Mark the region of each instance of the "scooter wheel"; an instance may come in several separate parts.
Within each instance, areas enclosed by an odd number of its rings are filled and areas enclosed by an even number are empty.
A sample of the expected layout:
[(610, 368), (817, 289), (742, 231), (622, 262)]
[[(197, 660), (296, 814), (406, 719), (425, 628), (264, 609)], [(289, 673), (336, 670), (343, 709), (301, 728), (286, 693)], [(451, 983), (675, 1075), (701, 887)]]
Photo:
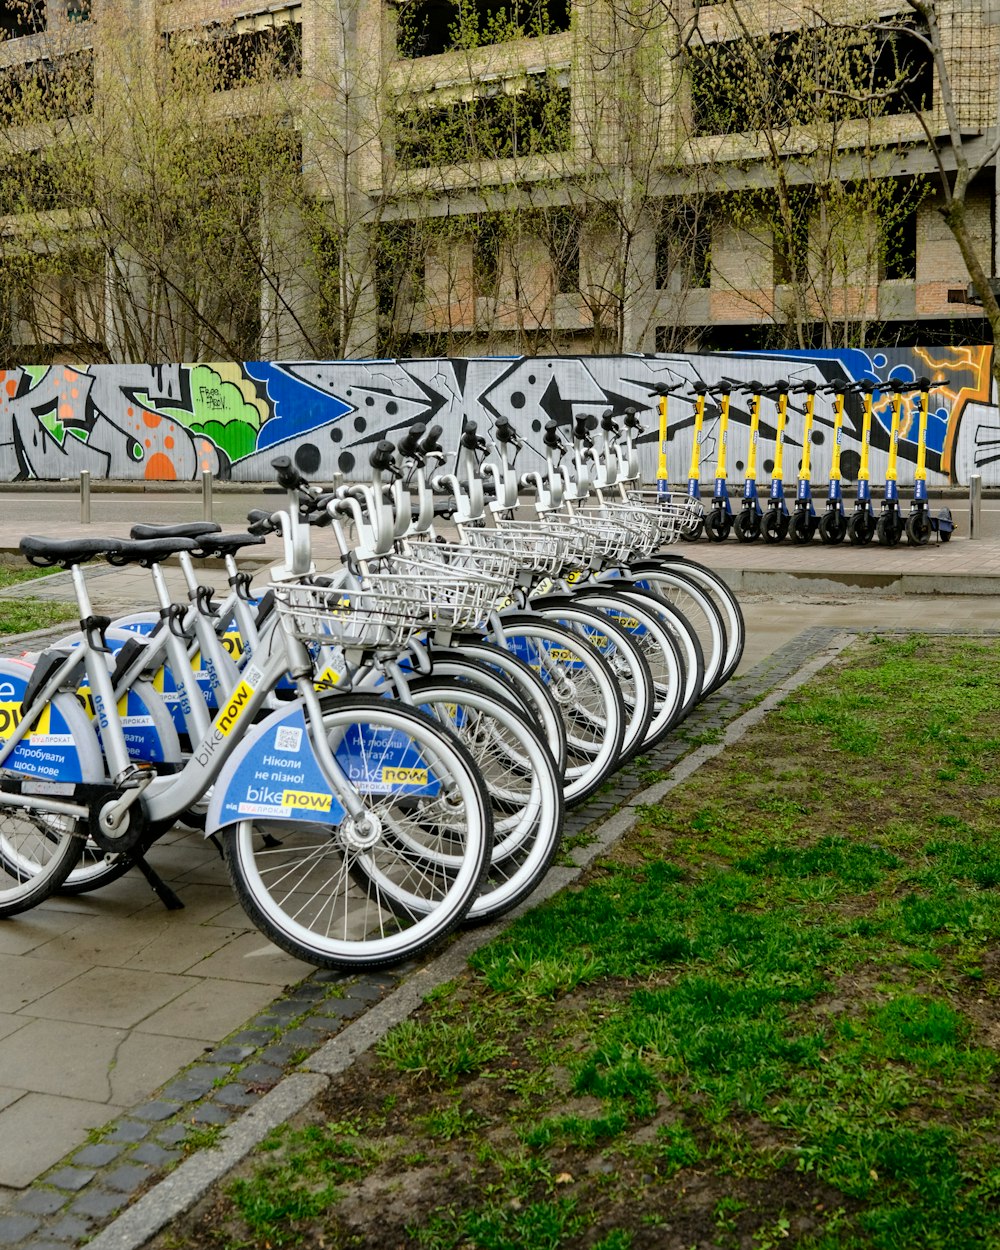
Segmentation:
[(738, 541), (745, 543), (756, 541), (761, 535), (761, 520), (755, 511), (741, 511), (734, 520), (733, 528)]
[(849, 542), (853, 545), (866, 545), (871, 542), (875, 534), (876, 526), (871, 517), (865, 512), (860, 512), (852, 515), (847, 523), (847, 535)]
[(811, 519), (808, 513), (797, 513), (791, 520), (791, 534), (793, 542), (797, 544), (805, 544), (811, 541), (816, 528), (811, 524)]
[(782, 542), (787, 536), (791, 518), (779, 512), (769, 512), (764, 516), (762, 524), (762, 531), (764, 542), (772, 544)]
[(838, 511), (833, 511), (824, 514), (821, 518), (819, 524), (819, 533), (821, 541), (826, 544), (840, 544), (846, 536), (848, 527), (847, 519)]
[(876, 523), (876, 537), (879, 544), (891, 547), (898, 545), (902, 534), (902, 522), (892, 514), (881, 514)]
[(931, 523), (925, 512), (921, 511), (907, 516), (905, 523), (905, 532), (908, 543), (912, 545), (926, 545), (929, 541), (931, 533)]
[(708, 540), (714, 542), (723, 542), (728, 538), (732, 522), (728, 514), (721, 511), (712, 511), (705, 519), (705, 527)]

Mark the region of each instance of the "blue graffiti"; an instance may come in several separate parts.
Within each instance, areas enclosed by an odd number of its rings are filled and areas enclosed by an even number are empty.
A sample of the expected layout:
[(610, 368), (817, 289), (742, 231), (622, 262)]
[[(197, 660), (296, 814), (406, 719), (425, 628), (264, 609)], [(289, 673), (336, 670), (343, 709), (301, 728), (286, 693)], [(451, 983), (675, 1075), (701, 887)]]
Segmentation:
[(265, 385), (267, 397), (273, 408), (273, 416), (261, 425), (256, 442), (256, 450), (263, 451), (278, 444), (339, 420), (352, 411), (352, 407), (335, 395), (321, 392), (304, 381), (290, 374), (284, 366), (269, 362), (246, 362), (244, 368), (250, 377)]

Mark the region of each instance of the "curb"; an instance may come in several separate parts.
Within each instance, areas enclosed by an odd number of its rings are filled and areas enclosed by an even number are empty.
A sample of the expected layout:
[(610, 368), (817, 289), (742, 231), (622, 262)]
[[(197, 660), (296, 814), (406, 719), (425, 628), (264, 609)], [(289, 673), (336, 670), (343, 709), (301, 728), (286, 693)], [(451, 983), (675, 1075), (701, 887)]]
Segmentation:
[(894, 573), (800, 570), (775, 571), (751, 570), (719, 567), (715, 570), (737, 594), (763, 593), (768, 595), (795, 594), (834, 594), (874, 592), (889, 597), (910, 595), (971, 596), (996, 595), (1000, 586), (1000, 579), (994, 576), (980, 576), (963, 573)]
[(573, 851), (574, 868), (552, 869), (528, 901), (498, 923), (463, 935), (441, 954), (419, 970), (301, 1064), (299, 1071), (283, 1078), (273, 1090), (223, 1132), (220, 1145), (196, 1153), (87, 1243), (91, 1250), (138, 1250), (173, 1220), (190, 1209), (225, 1174), (248, 1157), (270, 1131), (296, 1114), (325, 1089), (331, 1078), (344, 1070), (422, 1004), (430, 990), (462, 973), (470, 954), (504, 929), (510, 921), (579, 878), (586, 868), (634, 825), (638, 807), (660, 801), (667, 793), (759, 723), (770, 710), (832, 661), (863, 631), (830, 629), (819, 631), (828, 635), (822, 650), (786, 677), (759, 702), (729, 722), (720, 742), (699, 746), (671, 769), (669, 776), (630, 795), (618, 811), (606, 819), (590, 843)]

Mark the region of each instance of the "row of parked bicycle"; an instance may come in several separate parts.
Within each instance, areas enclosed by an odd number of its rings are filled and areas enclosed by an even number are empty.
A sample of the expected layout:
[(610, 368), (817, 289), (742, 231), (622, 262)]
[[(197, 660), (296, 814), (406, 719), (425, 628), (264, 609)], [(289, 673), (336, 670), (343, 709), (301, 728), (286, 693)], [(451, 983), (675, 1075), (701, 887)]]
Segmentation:
[[(491, 449), (470, 424), (461, 436), (454, 472), (444, 472), (439, 430), (413, 426), (397, 447), (381, 441), (372, 453), (370, 481), (326, 492), (306, 482), (286, 458), (273, 463), (286, 498), (280, 510), (251, 512), (247, 532), (224, 534), (212, 523), (133, 527), (130, 540), (24, 538), (21, 552), (34, 564), (70, 569), (79, 607), (80, 630), (39, 654), (0, 663), (0, 916), (21, 914), (57, 892), (89, 893), (137, 867), (169, 907), (182, 905), (145, 855), (179, 819), (218, 841), (238, 900), (260, 930), (286, 951), (320, 966), (379, 967), (413, 957), (464, 921), (492, 920), (527, 898), (558, 852), (565, 810), (592, 795), (613, 770), (662, 741), (739, 664), (745, 633), (739, 605), (718, 575), (665, 549), (690, 520), (690, 501), (645, 496), (638, 487), (637, 420), (630, 414), (622, 425), (609, 415), (594, 434), (579, 422), (570, 446), (553, 423), (545, 430), (546, 470), (518, 475), (520, 438), (508, 421), (498, 421)], [(83, 566), (95, 558), (150, 570), (152, 610), (114, 621), (94, 614)], [(275, 533), (283, 553), (261, 594), (237, 559)], [(225, 562), (229, 590), (220, 603), (200, 582), (193, 561), (201, 556)], [(186, 601), (173, 601), (161, 565), (176, 556), (187, 586)], [(535, 494), (530, 516), (520, 504), (525, 489)], [(321, 554), (333, 573), (316, 570)]]
[[(817, 533), (824, 543), (866, 545), (876, 539), (881, 545), (897, 546), (904, 536), (911, 545), (926, 545), (933, 533), (948, 542), (954, 527), (949, 508), (931, 512), (927, 484), (927, 435), (931, 389), (944, 384), (924, 376), (910, 382), (894, 377), (885, 382), (870, 379), (821, 385), (812, 380), (794, 384), (783, 378), (770, 385), (726, 379), (713, 388), (702, 382), (693, 385), (694, 423), (688, 490), (693, 518), (680, 537), (691, 542), (705, 535), (712, 542), (726, 541), (732, 531), (740, 542), (782, 542), (790, 535), (795, 543), (809, 543)], [(749, 397), (749, 445), (742, 499), (735, 513), (727, 485), (727, 459), (731, 396), (736, 392)], [(817, 393), (834, 395), (828, 492), (822, 512), (817, 512), (811, 489), (812, 451)], [(911, 505), (904, 516), (898, 488), (898, 451), (904, 399), (910, 391), (919, 394), (916, 464)], [(856, 496), (850, 514), (844, 506), (841, 458), (845, 402), (852, 394), (861, 397), (860, 450)], [(876, 514), (872, 493), (870, 457), (875, 397), (889, 394), (891, 407), (886, 475), (880, 509)], [(792, 509), (785, 498), (784, 453), (791, 395), (802, 395), (801, 457)], [(717, 454), (712, 499), (705, 508), (700, 497), (703, 422), (709, 397), (718, 405)], [(757, 464), (762, 402), (766, 398), (775, 404), (774, 445), (770, 490), (763, 505), (758, 495)], [(657, 387), (660, 403), (660, 479), (666, 478), (665, 459), (668, 395), (687, 385)]]

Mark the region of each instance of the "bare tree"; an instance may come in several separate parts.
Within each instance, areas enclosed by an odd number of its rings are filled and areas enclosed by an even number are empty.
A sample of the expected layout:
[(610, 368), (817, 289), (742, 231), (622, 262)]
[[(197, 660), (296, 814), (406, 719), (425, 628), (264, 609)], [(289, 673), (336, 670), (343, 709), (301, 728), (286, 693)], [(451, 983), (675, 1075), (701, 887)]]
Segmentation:
[(814, 345), (814, 327), (819, 327), (821, 347), (864, 341), (867, 327), (879, 320), (878, 285), (884, 274), (900, 271), (900, 226), (913, 215), (926, 190), (918, 179), (903, 183), (889, 177), (890, 117), (911, 80), (908, 67), (899, 63), (890, 42), (899, 29), (831, 25), (826, 14), (789, 9), (784, 18), (768, 9), (769, 25), (752, 26), (742, 5), (730, 0), (712, 10), (712, 39), (706, 39), (700, 24), (689, 40), (692, 124), (695, 136), (742, 135), (740, 148), (718, 148), (719, 181), (726, 186), (726, 217), (757, 253), (756, 273), (751, 281), (716, 267), (712, 277), (737, 289), (741, 299), (775, 325), (775, 339), (798, 348)]
[[(995, 346), (1000, 349), (1000, 303), (976, 242), (968, 217), (968, 198), (974, 183), (997, 159), (1000, 148), (1000, 120), (996, 71), (986, 75), (987, 112), (992, 124), (986, 127), (983, 116), (968, 118), (953, 85), (954, 61), (945, 45), (942, 29), (943, 6), (936, 0), (906, 0), (923, 27), (916, 34), (932, 58), (937, 96), (933, 113), (921, 106), (914, 109), (936, 167), (941, 213), (956, 242), (987, 321)], [(981, 30), (988, 30), (987, 9), (995, 30), (1000, 13), (994, 0), (989, 0), (978, 19)], [(993, 374), (1000, 387), (1000, 350), (993, 353)], [(954, 21), (966, 16), (949, 4), (947, 13)], [(942, 117), (944, 122), (943, 132), (935, 122)], [(977, 131), (974, 140), (969, 132)]]

